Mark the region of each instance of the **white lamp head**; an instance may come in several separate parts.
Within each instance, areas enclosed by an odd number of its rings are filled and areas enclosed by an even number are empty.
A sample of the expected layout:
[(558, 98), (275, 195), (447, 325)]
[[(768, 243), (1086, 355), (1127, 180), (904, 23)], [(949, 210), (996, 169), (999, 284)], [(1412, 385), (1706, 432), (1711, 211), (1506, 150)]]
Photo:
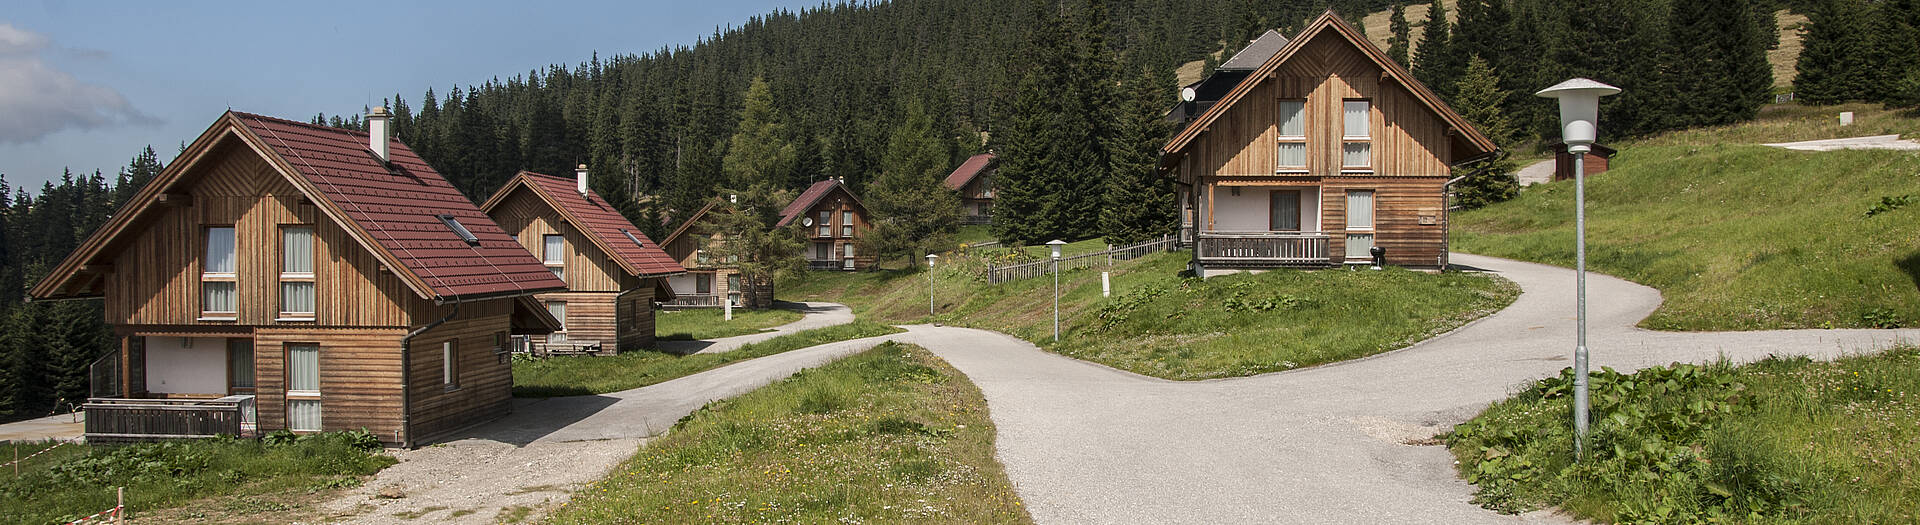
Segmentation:
[(929, 268), (933, 267), (935, 263), (939, 256), (938, 255), (929, 253), (926, 257)]
[(1051, 254), (1052, 258), (1057, 259), (1061, 257), (1061, 247), (1067, 244), (1065, 241), (1057, 239), (1045, 243), (1051, 248)]
[(1539, 91), (1535, 95), (1547, 98), (1553, 98), (1559, 101), (1563, 139), (1568, 145), (1570, 151), (1585, 151), (1597, 138), (1598, 105), (1600, 97), (1614, 95), (1622, 92), (1619, 88), (1585, 78), (1574, 78)]

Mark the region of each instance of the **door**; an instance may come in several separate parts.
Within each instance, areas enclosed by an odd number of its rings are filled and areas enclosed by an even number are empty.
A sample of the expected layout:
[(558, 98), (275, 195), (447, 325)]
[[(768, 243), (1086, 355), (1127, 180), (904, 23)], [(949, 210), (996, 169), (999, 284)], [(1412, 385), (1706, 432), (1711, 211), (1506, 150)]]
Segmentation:
[(1270, 193), (1270, 231), (1291, 232), (1301, 232), (1301, 190), (1275, 190)]

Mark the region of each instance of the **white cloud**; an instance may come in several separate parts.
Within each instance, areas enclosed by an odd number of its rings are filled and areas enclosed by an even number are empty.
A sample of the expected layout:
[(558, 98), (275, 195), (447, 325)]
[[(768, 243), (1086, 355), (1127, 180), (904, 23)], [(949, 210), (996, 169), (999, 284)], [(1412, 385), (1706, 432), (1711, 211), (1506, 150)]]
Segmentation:
[(88, 129), (124, 124), (152, 125), (160, 122), (135, 108), (120, 93), (108, 87), (87, 83), (48, 64), (44, 56), (50, 42), (45, 36), (0, 22), (0, 143), (28, 143), (64, 129)]

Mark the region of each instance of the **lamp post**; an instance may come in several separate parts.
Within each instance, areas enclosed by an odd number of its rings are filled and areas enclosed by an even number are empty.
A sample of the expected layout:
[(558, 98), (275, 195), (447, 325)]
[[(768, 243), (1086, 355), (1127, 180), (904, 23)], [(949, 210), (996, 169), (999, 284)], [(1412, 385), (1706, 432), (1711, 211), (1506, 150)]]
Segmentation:
[(1053, 338), (1054, 342), (1059, 342), (1059, 264), (1061, 257), (1061, 247), (1068, 243), (1058, 239), (1046, 243), (1051, 250), (1052, 267), (1054, 280), (1054, 292), (1053, 305), (1054, 309), (1053, 330)]
[(1597, 137), (1598, 103), (1600, 97), (1621, 93), (1619, 88), (1584, 78), (1574, 78), (1537, 92), (1537, 96), (1558, 99), (1564, 141), (1572, 155), (1576, 185), (1577, 336), (1574, 360), (1574, 415), (1576, 460), (1583, 456), (1589, 424), (1588, 353), (1586, 338), (1586, 274), (1584, 188), (1584, 157)]
[(934, 284), (935, 286), (934, 268), (938, 255), (930, 253), (926, 255), (928, 267), (929, 279), (929, 316), (934, 315), (935, 305), (934, 292), (935, 294)]

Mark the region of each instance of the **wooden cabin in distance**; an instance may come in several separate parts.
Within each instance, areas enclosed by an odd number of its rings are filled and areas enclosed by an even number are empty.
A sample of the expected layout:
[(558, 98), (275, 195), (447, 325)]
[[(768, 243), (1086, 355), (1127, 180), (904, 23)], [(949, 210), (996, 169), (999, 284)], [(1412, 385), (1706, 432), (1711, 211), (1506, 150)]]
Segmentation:
[(242, 113), (225, 112), (170, 165), (30, 291), (36, 300), (103, 298), (106, 320), (115, 330), (120, 347), (94, 364), (86, 430), (89, 442), (130, 441), (281, 430), (300, 432), (365, 429), (392, 445), (414, 446), (511, 411), (508, 341), (512, 334), (545, 334), (559, 326), (530, 296), (566, 287), (404, 144), (388, 140), (388, 113), (377, 108), (367, 118), (370, 134)]
[(857, 236), (866, 232), (871, 225), (867, 211), (840, 179), (830, 178), (812, 184), (780, 212), (781, 218), (776, 224), (776, 228), (799, 224), (807, 243), (805, 254), (809, 270), (836, 270), (853, 271), (871, 268), (876, 260), (873, 256), (858, 250)]
[(950, 190), (957, 192), (961, 202), (962, 224), (975, 225), (991, 223), (991, 208), (994, 195), (994, 181), (998, 166), (997, 158), (992, 152), (971, 156), (959, 166), (943, 181), (943, 185)]
[(1162, 168), (1178, 178), (1194, 232), (1194, 266), (1200, 275), (1275, 267), (1324, 267), (1368, 261), (1371, 247), (1382, 247), (1388, 264), (1432, 268), (1444, 265), (1447, 232), (1444, 188), (1452, 166), (1493, 154), (1497, 147), (1352, 27), (1329, 10), (1317, 19), (1175, 136), (1163, 150)]
[(654, 341), (654, 301), (672, 301), (673, 292), (665, 279), (687, 272), (601, 196), (587, 188), (588, 169), (582, 164), (573, 179), (522, 171), (480, 205), (486, 213), (569, 287), (566, 291), (545, 293), (535, 296), (561, 324), (561, 329), (542, 339), (528, 341), (536, 353), (614, 353), (653, 347)]
[(706, 248), (724, 240), (707, 228), (703, 221), (710, 213), (728, 213), (719, 200), (714, 200), (694, 212), (661, 243), (668, 255), (686, 269), (686, 274), (668, 277), (669, 286), (674, 290), (674, 299), (664, 302), (665, 306), (675, 308), (723, 307), (729, 304), (736, 308), (762, 309), (772, 307), (774, 302), (774, 288), (771, 279), (745, 279), (736, 265), (709, 255)]

